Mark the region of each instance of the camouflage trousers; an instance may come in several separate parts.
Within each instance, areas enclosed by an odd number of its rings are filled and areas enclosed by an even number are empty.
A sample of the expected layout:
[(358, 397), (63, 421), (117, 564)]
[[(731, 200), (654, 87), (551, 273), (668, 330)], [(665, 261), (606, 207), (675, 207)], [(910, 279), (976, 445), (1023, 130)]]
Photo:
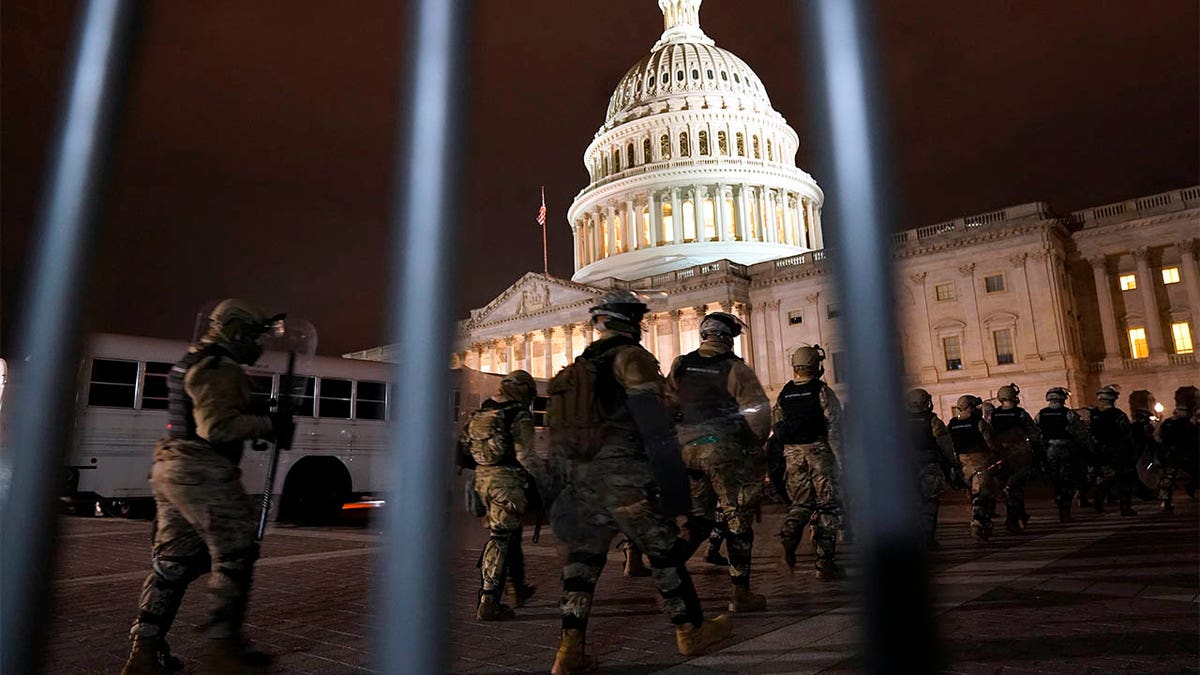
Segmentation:
[(685, 567), (688, 543), (681, 538), (674, 519), (665, 515), (657, 504), (657, 489), (649, 462), (645, 457), (627, 456), (621, 456), (571, 463), (565, 488), (555, 501), (550, 515), (553, 531), (565, 550), (561, 604), (562, 629), (586, 629), (597, 581), (605, 564), (612, 539), (619, 533), (625, 535), (631, 545), (648, 556), (655, 583), (662, 598), (665, 612), (674, 624), (702, 623), (702, 610), (694, 585)]
[(938, 514), (940, 509), (940, 499), (946, 488), (945, 474), (942, 465), (937, 463), (926, 463), (920, 466), (919, 483), (921, 497), (920, 514), (923, 534), (926, 542), (932, 542), (935, 537)]
[(995, 495), (1001, 489), (997, 477), (996, 465), (1000, 458), (986, 451), (978, 451), (960, 454), (959, 458), (963, 466), (964, 475), (967, 483), (972, 505), (972, 523), (981, 526), (985, 531), (990, 529), (995, 506)]
[(739, 445), (717, 442), (684, 445), (682, 453), (689, 477), (692, 506), (684, 533), (692, 552), (713, 535), (720, 514), (724, 521), (731, 583), (748, 588), (754, 537), (753, 526), (754, 514), (762, 496), (762, 477), (765, 469), (757, 458), (746, 454)]
[(522, 521), (528, 505), (526, 493), (528, 482), (525, 472), (517, 467), (501, 466), (479, 466), (476, 470), (475, 481), (476, 489), (485, 507), (484, 526), (491, 532), (480, 559), (481, 578), (480, 594), (493, 595), (498, 599), (503, 593), (506, 579), (510, 577), (514, 585), (525, 585), (523, 552), (521, 548)]
[(239, 468), (209, 449), (187, 450), (159, 446), (150, 479), (157, 509), (153, 531), (152, 570), (143, 584), (138, 615), (131, 629), (131, 637), (164, 637), (171, 627), (188, 585), (198, 577), (211, 571), (208, 586), (211, 604), (205, 633), (212, 638), (239, 638), (245, 614), (254, 563), (259, 553), (255, 540), (256, 508), (242, 488)]
[(1025, 499), (1025, 487), (1032, 473), (1033, 450), (1026, 442), (1014, 442), (1012, 443), (1001, 443), (1001, 451), (1005, 462), (998, 473), (1003, 479), (1006, 511), (1006, 523), (1010, 526), (1023, 525), (1029, 519)]
[(822, 441), (814, 444), (784, 445), (784, 453), (786, 461), (785, 482), (791, 502), (782, 524), (779, 536), (785, 547), (794, 547), (800, 542), (805, 527), (811, 523), (814, 551), (819, 561), (832, 561), (836, 553), (836, 535), (839, 525), (841, 513), (839, 498), (839, 471), (836, 457), (828, 445)]
[(1096, 477), (1093, 493), (1093, 502), (1097, 509), (1102, 509), (1109, 496), (1115, 493), (1122, 508), (1131, 507), (1134, 484), (1136, 480), (1136, 466), (1137, 458), (1131, 449), (1118, 449), (1102, 448), (1097, 454), (1099, 458), (1095, 469)]
[(1081, 462), (1074, 444), (1068, 440), (1055, 439), (1047, 442), (1046, 457), (1046, 467), (1053, 489), (1055, 501), (1060, 510), (1070, 511), (1074, 495), (1084, 486), (1079, 485), (1080, 468)]

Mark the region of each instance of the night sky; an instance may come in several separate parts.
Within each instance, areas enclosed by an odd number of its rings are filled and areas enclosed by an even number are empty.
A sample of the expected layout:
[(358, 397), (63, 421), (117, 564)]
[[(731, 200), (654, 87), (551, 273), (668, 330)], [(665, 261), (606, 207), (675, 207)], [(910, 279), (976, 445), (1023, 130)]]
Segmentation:
[[(90, 295), (91, 329), (186, 339), (197, 307), (232, 294), (313, 320), (321, 334), (321, 352), (334, 354), (384, 343), (383, 324), (399, 70), (405, 41), (403, 2), (155, 2), (146, 20), (125, 110)], [(1200, 179), (1200, 13), (1194, 0), (1096, 1), (894, 0), (882, 3), (880, 35), (898, 203), (897, 230), (1042, 199), (1062, 212), (1196, 184)], [(541, 269), (541, 232), (535, 222), (539, 184), (547, 187), (551, 273), (570, 277), (572, 246), (564, 211), (587, 180), (581, 154), (602, 122), (612, 86), (657, 40), (663, 21), (654, 1), (487, 0), (479, 3), (470, 61), (468, 156), (461, 186), (459, 312), (482, 305), (527, 271)], [(0, 25), (2, 304), (0, 355), (9, 349), (75, 6), (64, 0), (4, 0)], [(707, 0), (701, 10), (701, 25), (718, 44), (743, 58), (761, 77), (775, 106), (801, 136), (798, 166), (812, 169), (811, 92), (807, 86), (793, 1)]]

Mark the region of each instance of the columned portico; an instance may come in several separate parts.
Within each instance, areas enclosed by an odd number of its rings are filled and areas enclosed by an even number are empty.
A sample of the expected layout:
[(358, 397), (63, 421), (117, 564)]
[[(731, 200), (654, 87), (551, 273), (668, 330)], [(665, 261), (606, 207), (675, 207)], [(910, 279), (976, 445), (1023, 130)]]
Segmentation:
[(1150, 362), (1155, 363), (1166, 363), (1167, 357), (1162, 326), (1162, 317), (1155, 291), (1155, 278), (1150, 269), (1150, 251), (1148, 247), (1141, 247), (1131, 252), (1136, 264), (1137, 274), (1137, 286), (1141, 295), (1145, 316), (1147, 339)]
[(1197, 240), (1189, 239), (1175, 244), (1181, 259), (1181, 276), (1184, 283), (1190, 309), (1191, 331), (1194, 341), (1200, 334), (1200, 275), (1197, 270)]
[(1112, 297), (1112, 285), (1109, 263), (1105, 255), (1096, 255), (1087, 260), (1092, 267), (1100, 317), (1100, 321), (1105, 349), (1105, 368), (1116, 368), (1121, 366), (1121, 353), (1118, 338), (1118, 329)]

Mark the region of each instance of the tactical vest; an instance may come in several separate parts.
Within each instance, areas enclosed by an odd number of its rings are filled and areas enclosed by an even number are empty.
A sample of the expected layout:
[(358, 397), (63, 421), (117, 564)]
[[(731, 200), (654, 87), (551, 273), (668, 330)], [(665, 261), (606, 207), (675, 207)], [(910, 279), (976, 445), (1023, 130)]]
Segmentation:
[(932, 419), (934, 415), (930, 410), (917, 413), (911, 411), (906, 420), (910, 441), (920, 463), (924, 464), (941, 463), (940, 453), (937, 442), (932, 430)]
[(613, 365), (618, 347), (625, 345), (639, 345), (638, 341), (622, 335), (617, 335), (593, 342), (580, 356), (594, 361), (596, 374), (596, 397), (603, 421), (618, 417), (624, 412), (627, 395), (622, 385), (617, 380), (613, 371)]
[(1178, 453), (1182, 455), (1189, 453), (1194, 457), (1197, 447), (1200, 447), (1200, 437), (1198, 433), (1199, 427), (1187, 418), (1172, 417), (1163, 421), (1159, 430), (1163, 448), (1170, 453)]
[(987, 449), (986, 441), (979, 429), (980, 416), (973, 415), (966, 419), (956, 417), (951, 419), (947, 425), (956, 454), (963, 454)]
[(1012, 408), (998, 408), (994, 410), (990, 423), (996, 436), (1002, 438), (1013, 433), (1018, 433), (1023, 434), (1022, 422), (1026, 412), (1019, 405)]
[[(197, 434), (193, 411), (193, 402), (186, 392), (185, 379), (187, 372), (199, 362), (209, 357), (230, 357), (229, 351), (215, 344), (210, 344), (197, 351), (188, 353), (172, 367), (167, 379), (168, 391), (168, 438), (175, 440), (204, 441)], [(215, 359), (211, 366), (218, 365)]]
[(673, 374), (677, 387), (679, 404), (682, 414), (682, 424), (695, 425), (707, 422), (733, 422), (739, 411), (737, 401), (728, 391), (728, 377), (737, 357), (730, 352), (707, 357), (695, 351), (681, 357)]
[(1038, 414), (1038, 423), (1044, 440), (1048, 441), (1057, 440), (1072, 440), (1069, 430), (1069, 410), (1065, 407), (1045, 407)]
[(466, 440), (472, 458), (479, 466), (489, 466), (512, 465), (516, 463), (515, 448), (511, 428), (516, 415), (526, 405), (515, 401), (499, 402), (488, 398), (479, 410), (473, 413), (467, 423), (465, 431)]
[(820, 400), (820, 393), (826, 385), (822, 380), (813, 379), (801, 384), (790, 380), (781, 390), (778, 401), (783, 417), (777, 426), (776, 432), (784, 444), (807, 444), (825, 440), (828, 435), (828, 425)]
[(1122, 441), (1126, 433), (1123, 428), (1122, 422), (1128, 420), (1123, 412), (1117, 408), (1112, 407), (1104, 410), (1096, 409), (1091, 416), (1090, 434), (1101, 444), (1105, 445)]

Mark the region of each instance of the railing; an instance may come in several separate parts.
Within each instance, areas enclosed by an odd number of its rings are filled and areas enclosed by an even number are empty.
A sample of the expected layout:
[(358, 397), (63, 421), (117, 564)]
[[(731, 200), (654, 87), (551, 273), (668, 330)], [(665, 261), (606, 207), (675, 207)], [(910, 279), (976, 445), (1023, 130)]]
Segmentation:
[(1168, 354), (1168, 363), (1174, 366), (1191, 365), (1196, 363), (1196, 355), (1193, 353), (1186, 353), (1182, 354)]
[(1070, 224), (1086, 226), (1108, 219), (1123, 218), (1131, 218), (1173, 211), (1200, 206), (1200, 186), (1191, 187), (1092, 208), (1077, 211), (1068, 216)]
[(1150, 360), (1147, 358), (1122, 358), (1122, 365), (1125, 370), (1135, 370), (1147, 368), (1150, 364)]
[(1105, 366), (1104, 362), (1093, 362), (1087, 364), (1087, 369), (1089, 373), (1101, 373), (1105, 371)]

